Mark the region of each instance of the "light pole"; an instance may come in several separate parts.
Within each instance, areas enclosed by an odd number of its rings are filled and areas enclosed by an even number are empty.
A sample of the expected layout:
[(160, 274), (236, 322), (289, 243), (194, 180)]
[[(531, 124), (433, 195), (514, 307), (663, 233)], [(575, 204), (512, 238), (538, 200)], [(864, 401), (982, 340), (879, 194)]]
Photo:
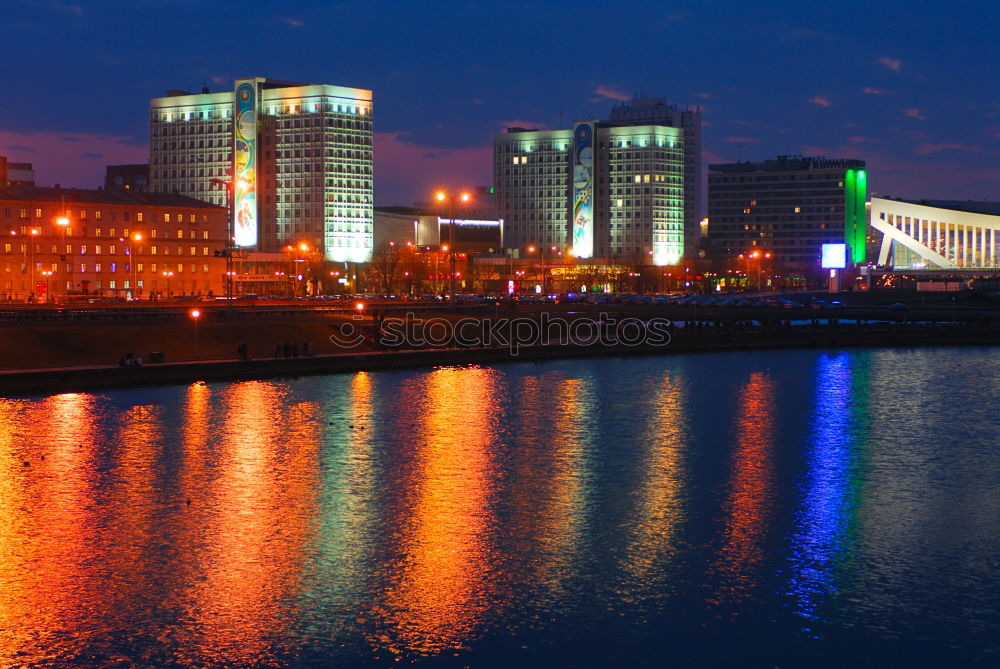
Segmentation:
[(72, 265), (72, 254), (66, 254), (66, 242), (67, 230), (71, 220), (65, 216), (61, 216), (56, 219), (56, 224), (62, 228), (62, 249), (63, 253), (59, 255), (63, 259), (64, 267), (63, 265), (64, 291), (65, 301), (68, 302), (70, 286)]
[(444, 191), (438, 191), (435, 196), (438, 201), (442, 203), (447, 201), (450, 205), (449, 210), (450, 215), (449, 238), (449, 243), (448, 248), (450, 256), (450, 299), (453, 305), (455, 305), (455, 242), (454, 238), (455, 224), (455, 207), (456, 199), (467, 204), (471, 199), (471, 195), (467, 192), (462, 192), (456, 196), (452, 196)]
[(50, 300), (49, 285), (49, 277), (54, 273), (50, 270), (42, 270), (41, 274), (45, 277), (45, 300), (48, 304)]
[(30, 229), (30, 237), (28, 238), (29, 248), (30, 282), (29, 286), (30, 290), (29, 295), (33, 297), (36, 289), (35, 282), (35, 265), (33, 256), (34, 254), (35, 238), (40, 234), (41, 230), (35, 226)]
[(194, 347), (196, 360), (200, 360), (199, 348), (198, 325), (201, 314), (200, 310), (196, 309), (190, 310), (190, 316), (193, 320), (194, 324)]
[(171, 299), (170, 280), (174, 273), (175, 272), (167, 270), (162, 273), (166, 280), (167, 296), (168, 301)]
[(233, 279), (234, 275), (233, 266), (233, 233), (232, 229), (233, 223), (232, 200), (233, 182), (216, 178), (212, 178), (209, 183), (223, 186), (226, 194), (227, 228), (226, 244), (223, 251), (226, 263), (226, 295), (227, 311), (231, 311), (233, 296)]
[(137, 299), (136, 287), (137, 288), (136, 247), (133, 243), (140, 242), (143, 238), (141, 233), (137, 232), (132, 234), (130, 239), (129, 250), (130, 262), (132, 279), (131, 282), (131, 293), (133, 301)]

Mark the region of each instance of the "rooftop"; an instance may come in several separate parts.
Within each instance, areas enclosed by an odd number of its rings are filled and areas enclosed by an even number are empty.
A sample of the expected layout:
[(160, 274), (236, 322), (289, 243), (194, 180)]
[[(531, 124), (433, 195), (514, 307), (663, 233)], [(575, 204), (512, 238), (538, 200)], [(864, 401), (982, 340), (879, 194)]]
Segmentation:
[(104, 204), (167, 206), (214, 209), (222, 210), (225, 208), (175, 193), (140, 193), (128, 191), (108, 190), (71, 189), (54, 187), (0, 187), (0, 200)]
[(834, 169), (864, 169), (866, 163), (862, 160), (818, 157), (790, 156), (778, 156), (778, 157), (758, 162), (743, 162), (709, 165), (709, 172), (739, 173), (744, 172), (771, 171), (800, 171)]

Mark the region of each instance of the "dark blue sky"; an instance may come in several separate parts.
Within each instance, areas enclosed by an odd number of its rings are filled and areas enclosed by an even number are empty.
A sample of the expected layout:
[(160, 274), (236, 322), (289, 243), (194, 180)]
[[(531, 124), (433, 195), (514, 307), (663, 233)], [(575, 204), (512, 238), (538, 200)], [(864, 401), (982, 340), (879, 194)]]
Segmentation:
[(374, 90), (376, 131), (376, 199), (379, 204), (408, 204), (439, 184), (472, 185), (490, 182), (493, 134), (509, 124), (556, 128), (581, 118), (604, 118), (612, 105), (639, 92), (703, 107), (705, 162), (762, 159), (783, 153), (867, 159), (875, 192), (904, 197), (1000, 199), (1000, 49), (997, 44), (1000, 8), (996, 2), (696, 2), (568, 2), (514, 3), (389, 1), (313, 2), (146, 0), (0, 0), (4, 63), (0, 71), (0, 154), (34, 164), (40, 184), (99, 185), (106, 163), (146, 162), (148, 100), (171, 88), (231, 89), (232, 77), (257, 75), (296, 81), (362, 87)]

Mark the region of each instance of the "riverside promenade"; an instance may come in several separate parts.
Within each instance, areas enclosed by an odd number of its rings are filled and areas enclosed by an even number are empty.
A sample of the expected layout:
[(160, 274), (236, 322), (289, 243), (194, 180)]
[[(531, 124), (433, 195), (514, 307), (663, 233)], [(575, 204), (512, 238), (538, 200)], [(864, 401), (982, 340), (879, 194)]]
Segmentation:
[(132, 367), (105, 365), (68, 366), (0, 371), (0, 396), (8, 397), (186, 383), (281, 378), (375, 370), (460, 365), (485, 365), (509, 362), (597, 356), (671, 355), (679, 354), (800, 348), (833, 349), (865, 347), (988, 346), (1000, 345), (1000, 330), (990, 325), (975, 326), (955, 323), (847, 323), (832, 319), (795, 325), (783, 320), (765, 324), (743, 321), (689, 321), (682, 327), (670, 327), (667, 342), (626, 344), (595, 340), (540, 344), (412, 348), (395, 348), (391, 350), (353, 350), (300, 357), (260, 357), (253, 359), (214, 359), (178, 361)]

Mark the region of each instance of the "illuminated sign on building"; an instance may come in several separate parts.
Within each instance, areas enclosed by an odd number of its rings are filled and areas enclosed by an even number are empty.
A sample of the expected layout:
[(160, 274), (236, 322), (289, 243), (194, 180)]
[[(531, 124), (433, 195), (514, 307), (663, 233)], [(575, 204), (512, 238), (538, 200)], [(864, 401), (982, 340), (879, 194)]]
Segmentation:
[(573, 182), (574, 204), (573, 208), (572, 243), (573, 255), (580, 258), (591, 258), (594, 252), (594, 149), (595, 127), (593, 122), (583, 122), (575, 125), (573, 135)]
[(866, 209), (867, 193), (866, 171), (862, 169), (847, 169), (844, 180), (845, 196), (845, 241), (849, 250), (851, 263), (862, 264), (866, 262), (866, 247), (867, 213)]
[(259, 100), (255, 80), (236, 80), (234, 127), (234, 151), (232, 224), (235, 245), (239, 247), (257, 246), (258, 241), (257, 175), (258, 151), (257, 127), (259, 112)]
[(847, 245), (842, 243), (826, 243), (821, 245), (821, 267), (824, 269), (842, 269), (846, 267), (847, 253)]

